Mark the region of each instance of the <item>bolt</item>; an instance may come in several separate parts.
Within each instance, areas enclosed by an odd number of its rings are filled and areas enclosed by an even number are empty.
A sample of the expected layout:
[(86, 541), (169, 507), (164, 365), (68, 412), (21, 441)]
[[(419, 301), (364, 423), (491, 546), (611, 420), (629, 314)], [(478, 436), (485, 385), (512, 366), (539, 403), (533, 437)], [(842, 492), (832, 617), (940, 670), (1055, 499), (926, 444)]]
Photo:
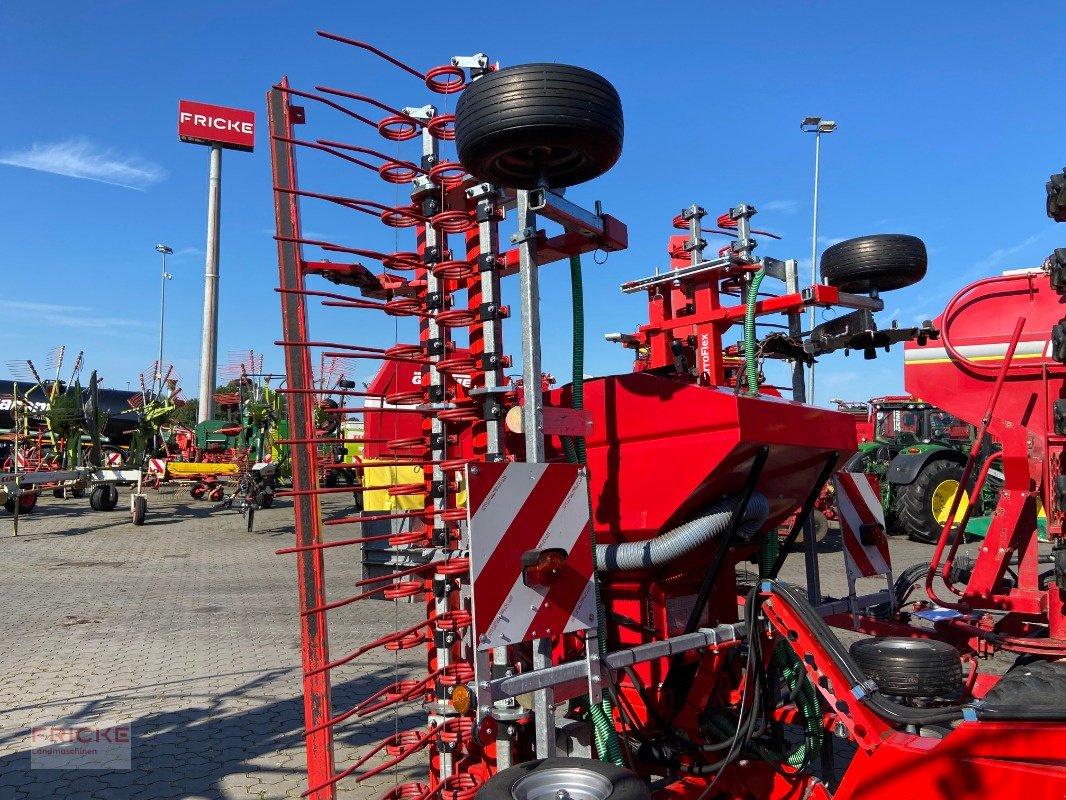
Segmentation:
[(566, 789), (559, 789), (555, 794), (556, 800), (570, 800), (570, 796)]

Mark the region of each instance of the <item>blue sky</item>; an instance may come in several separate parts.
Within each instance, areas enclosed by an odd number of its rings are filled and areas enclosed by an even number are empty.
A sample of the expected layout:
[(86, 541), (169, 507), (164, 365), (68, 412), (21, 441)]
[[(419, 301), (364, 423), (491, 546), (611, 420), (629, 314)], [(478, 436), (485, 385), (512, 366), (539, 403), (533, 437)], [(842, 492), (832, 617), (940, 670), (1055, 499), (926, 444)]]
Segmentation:
[[(717, 213), (742, 200), (762, 209), (756, 226), (782, 234), (782, 242), (765, 242), (758, 253), (809, 261), (813, 140), (797, 126), (806, 114), (836, 119), (840, 130), (823, 140), (820, 245), (867, 233), (900, 232), (922, 236), (930, 250), (930, 272), (924, 284), (887, 295), (883, 325), (894, 315), (904, 325), (935, 316), (958, 287), (975, 278), (1037, 263), (1066, 238), (1043, 213), (1043, 182), (1066, 163), (1066, 147), (1058, 105), (1047, 89), (1060, 83), (1066, 13), (1060, 3), (1040, 2), (1012, 9), (995, 2), (948, 3), (752, 2), (687, 12), (675, 4), (540, 2), (518, 17), (512, 4), (484, 6), (460, 19), (456, 7), (438, 3), (102, 2), (0, 5), (0, 43), (8, 68), (0, 149), (0, 237), (6, 290), (0, 298), (0, 345), (7, 359), (40, 358), (56, 344), (86, 351), (87, 364), (118, 389), (153, 362), (158, 344), (160, 241), (172, 246), (164, 351), (196, 394), (204, 264), (208, 150), (176, 139), (177, 101), (182, 98), (257, 110), (257, 152), (223, 154), (220, 364), (235, 350), (265, 352), (268, 369), (283, 365), (275, 347), (280, 325), (264, 94), (285, 73), (299, 89), (321, 84), (376, 96), (394, 106), (455, 103), (367, 53), (316, 37), (319, 28), (369, 42), (422, 70), (481, 50), (504, 65), (535, 61), (574, 63), (601, 72), (619, 88), (626, 114), (625, 152), (613, 172), (567, 195), (587, 207), (596, 199), (630, 227), (630, 249), (598, 265), (585, 261), (590, 373), (628, 370), (628, 352), (601, 341), (602, 332), (631, 330), (646, 319), (646, 302), (619, 294), (618, 284), (663, 267), (671, 217), (694, 201)], [(830, 355), (819, 366), (818, 402), (902, 391), (901, 355), (896, 352), (872, 362)], [(367, 218), (305, 203), (305, 232), (369, 250), (411, 249), (411, 242)], [(403, 198), (373, 174), (310, 152), (301, 156), (301, 180), (307, 188), (394, 203)], [(413, 327), (373, 313), (314, 309), (311, 329), (322, 338), (372, 344), (413, 340)], [(568, 282), (564, 265), (542, 272), (546, 369), (569, 377)], [(308, 132), (380, 149), (396, 148), (372, 131), (323, 108), (311, 107)], [(509, 331), (507, 352), (519, 354), (517, 331)], [(357, 378), (368, 381), (374, 366), (360, 361)]]

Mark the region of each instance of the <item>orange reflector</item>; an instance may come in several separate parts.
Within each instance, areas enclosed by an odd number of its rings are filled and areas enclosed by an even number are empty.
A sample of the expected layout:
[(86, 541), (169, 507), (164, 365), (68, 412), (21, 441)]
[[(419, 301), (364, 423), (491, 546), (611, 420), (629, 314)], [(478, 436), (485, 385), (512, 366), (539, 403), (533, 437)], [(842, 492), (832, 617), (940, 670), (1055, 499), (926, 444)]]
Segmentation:
[(450, 703), (455, 710), (460, 714), (464, 714), (471, 708), (472, 702), (472, 695), (469, 689), (464, 685), (461, 684), (454, 687), (450, 699)]
[(560, 549), (554, 548), (541, 551), (527, 551), (522, 557), (523, 569), (523, 580), (527, 586), (552, 586), (562, 581), (565, 575), (565, 563), (567, 559), (567, 553)]
[(911, 453), (919, 453), (921, 452), (920, 448), (914, 447), (909, 447), (911, 448), (907, 448), (906, 452)]

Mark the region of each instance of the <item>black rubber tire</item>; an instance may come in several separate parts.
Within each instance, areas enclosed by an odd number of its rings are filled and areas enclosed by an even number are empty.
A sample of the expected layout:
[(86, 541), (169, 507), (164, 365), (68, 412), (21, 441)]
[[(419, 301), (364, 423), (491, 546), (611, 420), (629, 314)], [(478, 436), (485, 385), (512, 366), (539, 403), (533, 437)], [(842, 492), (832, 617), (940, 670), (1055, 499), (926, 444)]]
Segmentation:
[(113, 486), (109, 484), (102, 484), (93, 487), (90, 496), (90, 505), (93, 510), (102, 511), (113, 511), (117, 506), (119, 497), (117, 489)]
[(356, 511), (361, 512), (364, 510), (364, 499), (362, 491), (353, 491), (354, 507)]
[(918, 282), (925, 276), (928, 262), (926, 246), (922, 240), (913, 236), (901, 234), (879, 234), (850, 239), (833, 245), (825, 250), (821, 257), (820, 266), (823, 282), (844, 292), (857, 293), (882, 292), (906, 287)]
[(325, 471), (322, 482), (322, 487), (330, 489), (338, 487), (338, 475), (336, 470), (330, 469)]
[(199, 483), (190, 488), (190, 496), (194, 499), (198, 500), (202, 499), (206, 493), (206, 487), (202, 484)]
[[(813, 509), (811, 513), (811, 518), (814, 524), (815, 542), (820, 543), (824, 541), (828, 535), (830, 527), (829, 521), (825, 514), (817, 509)], [(805, 543), (805, 535), (802, 530), (794, 541), (797, 545)]]
[[(946, 480), (960, 481), (963, 474), (963, 467), (955, 462), (944, 459), (939, 459), (927, 463), (913, 483), (899, 486), (896, 493), (896, 515), (897, 523), (912, 540), (925, 543), (934, 544), (938, 541), (944, 526), (936, 520), (932, 506), (934, 493), (937, 487)], [(957, 519), (962, 515), (956, 514)]]
[(1057, 222), (1066, 222), (1066, 169), (1061, 173), (1052, 175), (1046, 185), (1047, 195), (1047, 216)]
[[(648, 785), (636, 774), (622, 767), (592, 759), (574, 757), (570, 758), (556, 757), (527, 762), (501, 771), (484, 783), (477, 793), (477, 800), (538, 800), (540, 794), (531, 796), (521, 788), (529, 783), (529, 779), (543, 778), (553, 770), (569, 770), (578, 769), (592, 773), (604, 779), (605, 796), (601, 800), (650, 800), (651, 795)], [(548, 792), (554, 798), (554, 792)]]
[(70, 489), (70, 497), (77, 499), (83, 499), (86, 494), (86, 490), (83, 488), (79, 488), (75, 487)]
[(64, 488), (57, 487), (52, 490), (53, 497), (60, 499), (64, 499), (66, 495)]
[(558, 64), (536, 63), (511, 66), (487, 74), (470, 84), (460, 97), (456, 109), (456, 146), (460, 162), (471, 175), (500, 186), (518, 189), (537, 189), (539, 177), (550, 187), (564, 187), (586, 182), (608, 171), (621, 156), (624, 133), (623, 111), (617, 90), (603, 77), (583, 68)]
[(272, 506), (274, 499), (274, 493), (262, 490), (256, 494), (256, 502), (259, 507), (266, 509)]
[(138, 526), (142, 526), (145, 520), (148, 506), (146, 497), (142, 496), (135, 496), (133, 499), (133, 505), (131, 513), (132, 521), (133, 525)]
[(1056, 707), (1061, 709), (1066, 717), (1066, 663), (1037, 660), (1026, 663), (1018, 663), (1007, 672), (984, 696), (985, 706), (989, 708), (1006, 707)]
[(889, 695), (912, 698), (950, 697), (963, 688), (962, 666), (958, 652), (948, 643), (934, 640), (899, 637), (873, 637), (854, 642), (849, 649), (850, 655), (869, 678), (875, 681), (882, 692)]
[[(19, 514), (31, 513), (37, 505), (38, 497), (37, 493), (27, 493), (19, 496)], [(15, 498), (8, 498), (4, 503), (4, 508), (9, 513), (13, 514), (15, 510)]]

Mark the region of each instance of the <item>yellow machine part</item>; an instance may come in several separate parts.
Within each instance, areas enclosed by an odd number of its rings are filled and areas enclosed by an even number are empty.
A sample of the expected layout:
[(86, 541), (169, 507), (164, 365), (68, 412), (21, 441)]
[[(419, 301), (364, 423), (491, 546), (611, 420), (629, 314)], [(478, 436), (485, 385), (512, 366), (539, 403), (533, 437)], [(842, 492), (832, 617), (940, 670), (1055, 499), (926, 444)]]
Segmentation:
[[(419, 495), (389, 495), (387, 487), (396, 485), (422, 483), (424, 479), (421, 467), (373, 466), (376, 460), (368, 459), (363, 461), (363, 511), (391, 512), (421, 510), (424, 506), (424, 498)], [(461, 472), (456, 472), (455, 477), (459, 485), (459, 490), (456, 495), (456, 505), (461, 507), (466, 505), (467, 500), (465, 480)]]
[(167, 474), (176, 477), (199, 475), (236, 475), (239, 470), (237, 464), (219, 463), (179, 462), (167, 462)]

